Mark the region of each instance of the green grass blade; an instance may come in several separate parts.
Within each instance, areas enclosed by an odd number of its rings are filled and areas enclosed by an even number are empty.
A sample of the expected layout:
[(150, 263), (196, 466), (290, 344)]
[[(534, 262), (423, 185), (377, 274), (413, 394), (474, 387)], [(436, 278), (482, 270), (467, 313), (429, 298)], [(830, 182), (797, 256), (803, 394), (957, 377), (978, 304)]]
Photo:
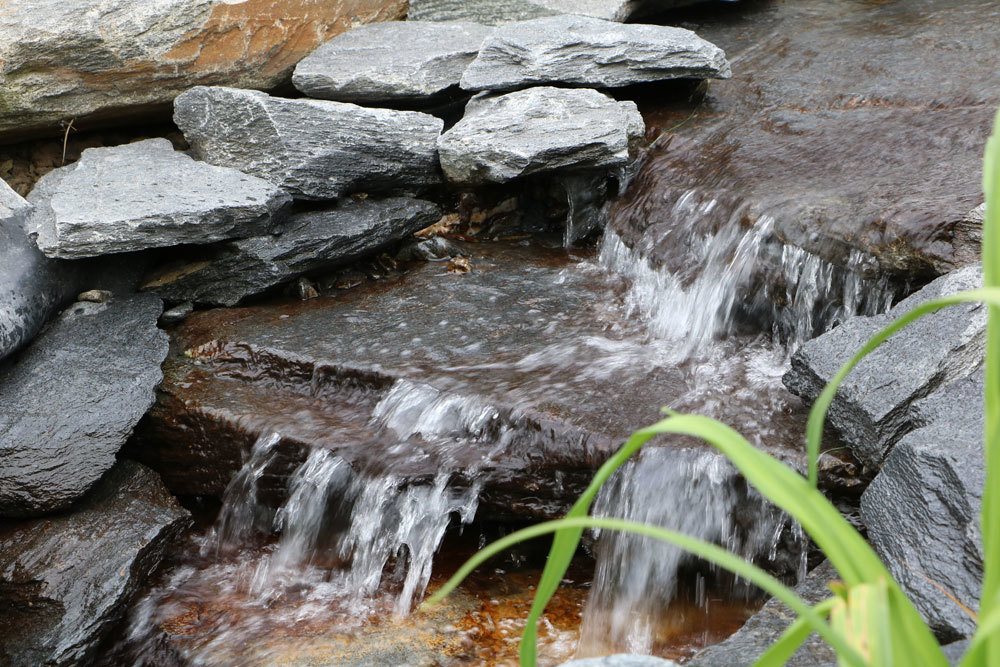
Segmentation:
[(976, 632), (972, 638), (960, 664), (961, 667), (992, 667), (996, 664), (988, 661), (988, 647), (1000, 632), (1000, 604), (994, 604), (991, 611), (987, 614), (979, 616)]
[[(537, 626), (549, 602), (561, 583), (577, 549), (583, 530), (570, 528), (559, 531), (555, 534), (548, 558), (539, 581), (520, 644), (520, 663), (522, 667), (535, 667), (537, 660)], [(615, 471), (619, 468), (640, 448), (657, 434), (646, 429), (642, 429), (631, 436), (617, 453), (602, 465), (587, 488), (567, 514), (568, 518), (587, 516), (594, 500), (602, 487)]]
[(864, 358), (896, 333), (914, 321), (948, 306), (973, 302), (982, 302), (995, 307), (1000, 305), (1000, 288), (984, 288), (976, 290), (971, 290), (928, 301), (907, 312), (875, 334), (838, 372), (826, 386), (814, 404), (809, 417), (807, 429), (808, 476), (811, 484), (815, 487), (818, 481), (818, 461), (821, 445), (822, 435), (827, 413), (838, 389), (846, 377)]
[(490, 558), (521, 542), (536, 538), (542, 535), (568, 529), (582, 532), (587, 527), (630, 532), (666, 542), (672, 544), (731, 572), (751, 582), (782, 602), (800, 616), (853, 667), (867, 667), (861, 657), (842, 636), (836, 634), (817, 612), (801, 599), (790, 589), (769, 574), (719, 546), (659, 527), (617, 519), (586, 517), (575, 517), (546, 522), (520, 530), (489, 545), (469, 559), (448, 582), (423, 604), (430, 606), (438, 603), (451, 592), (476, 568)]
[[(1000, 309), (996, 303), (990, 303), (987, 328), (984, 407), (985, 421), (984, 438), (986, 481), (983, 492), (981, 516), (981, 531), (984, 549), (984, 576), (980, 610), (980, 615), (992, 615), (1000, 598)], [(989, 140), (985, 151), (983, 185), (986, 201), (982, 248), (984, 288), (1000, 288), (1000, 111), (995, 120), (993, 133)], [(986, 654), (990, 665), (1000, 665), (1000, 636), (987, 635)]]
[[(806, 617), (801, 616), (796, 619), (754, 664), (753, 667), (783, 667), (808, 638), (815, 632)], [(838, 598), (830, 598), (812, 607), (814, 611), (820, 617), (826, 619), (834, 605), (838, 602)]]

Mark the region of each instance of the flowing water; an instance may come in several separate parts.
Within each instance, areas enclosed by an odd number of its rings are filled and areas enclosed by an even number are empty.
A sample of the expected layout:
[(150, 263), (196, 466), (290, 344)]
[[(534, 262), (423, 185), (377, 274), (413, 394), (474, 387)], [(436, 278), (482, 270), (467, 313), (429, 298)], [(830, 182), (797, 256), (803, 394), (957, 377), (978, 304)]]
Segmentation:
[[(136, 664), (160, 664), (164, 629), (197, 615), (196, 629), (178, 632), (170, 648), (181, 664), (223, 665), (233, 661), (250, 638), (307, 627), (346, 633), (357, 632), (376, 617), (406, 617), (432, 580), (435, 557), (450, 530), (475, 520), (480, 499), (481, 474), (527, 436), (515, 417), (482, 396), (399, 378), (372, 404), (364, 429), (380, 434), (376, 456), (319, 447), (312, 449), (284, 480), (279, 503), (263, 489), (279, 467), (281, 435), (273, 432), (260, 437), (229, 484), (214, 524), (193, 539), (198, 557), (188, 559), (138, 605), (131, 616), (129, 634)], [(610, 382), (636, 367), (662, 368), (681, 377), (663, 402), (678, 410), (706, 414), (730, 422), (768, 451), (793, 452), (803, 424), (802, 408), (783, 388), (780, 379), (794, 346), (853, 313), (875, 313), (889, 306), (894, 292), (887, 282), (863, 278), (855, 267), (835, 267), (798, 249), (777, 246), (767, 219), (747, 229), (733, 219), (720, 222), (706, 235), (690, 218), (712, 216), (713, 203), (687, 201), (676, 210), (677, 239), (685, 248), (684, 272), (653, 267), (612, 232), (606, 232), (597, 258), (569, 257), (548, 274), (555, 289), (584, 283), (606, 319), (591, 331), (562, 316), (543, 328), (553, 339), (519, 355), (499, 355), (489, 363), (446, 367), (462, 376), (491, 373), (523, 399), (578, 382)], [(785, 572), (803, 573), (805, 552), (795, 527), (743, 484), (725, 460), (698, 442), (659, 442), (616, 475), (597, 500), (596, 513), (655, 523), (724, 545), (743, 556)], [(671, 602), (691, 561), (674, 548), (633, 537), (601, 534), (595, 543), (596, 566), (580, 626), (550, 643), (549, 660), (594, 654), (617, 650), (671, 654), (663, 634), (677, 608)], [(750, 599), (753, 593), (738, 581), (727, 584), (726, 599)], [(694, 601), (709, 615), (727, 608), (699, 594)], [(469, 350), (479, 349), (491, 334), (484, 326), (481, 340), (463, 339)], [(745, 307), (766, 289), (767, 309)], [(553, 382), (572, 367), (576, 380)], [(254, 658), (266, 660), (267, 653), (254, 644)], [(482, 656), (454, 663), (496, 662)], [(502, 380), (516, 372), (519, 382)]]

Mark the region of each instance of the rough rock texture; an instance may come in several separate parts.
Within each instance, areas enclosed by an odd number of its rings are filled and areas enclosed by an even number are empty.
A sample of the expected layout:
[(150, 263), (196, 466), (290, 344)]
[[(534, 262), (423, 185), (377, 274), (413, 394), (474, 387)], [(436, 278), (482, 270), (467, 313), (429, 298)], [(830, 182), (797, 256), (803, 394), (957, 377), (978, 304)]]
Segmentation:
[(96, 664), (98, 644), (110, 633), (141, 586), (158, 567), (165, 547), (188, 525), (188, 515), (169, 494), (156, 474), (135, 462), (121, 461), (81, 504), (69, 514), (11, 524), (0, 533), (0, 631), (0, 664), (74, 666)]
[[(842, 385), (830, 409), (829, 420), (860, 460), (870, 467), (877, 468), (894, 442), (921, 421), (920, 408), (916, 402), (949, 382), (969, 375), (982, 363), (986, 312), (983, 306), (973, 303), (954, 306), (925, 317), (898, 333), (859, 364)], [(976, 265), (963, 268), (939, 278), (895, 306), (888, 314), (867, 318), (854, 318), (806, 344), (793, 356), (791, 368), (783, 379), (785, 384), (792, 392), (813, 401), (843, 364), (877, 331), (918, 304), (937, 297), (982, 286), (980, 266)]]
[[(744, 667), (751, 664), (762, 655), (795, 619), (795, 614), (780, 602), (772, 599), (739, 630), (723, 642), (709, 647), (695, 655), (689, 663), (690, 667)], [(829, 583), (838, 579), (836, 572), (827, 561), (812, 570), (796, 588), (796, 592), (807, 602), (813, 605), (833, 595), (828, 588)], [(835, 653), (814, 633), (786, 664), (792, 667), (814, 667), (825, 666), (836, 662)]]
[(268, 233), (279, 221), (292, 199), (272, 183), (229, 168), (208, 165), (174, 150), (167, 139), (152, 139), (115, 147), (87, 149), (77, 163), (54, 171), (42, 178), (28, 198), (35, 208), (25, 226), (36, 239), (39, 248), (49, 257), (80, 258), (184, 244), (198, 244)]
[(448, 179), (460, 183), (506, 182), (520, 176), (562, 169), (591, 169), (597, 167), (621, 167), (628, 163), (631, 143), (643, 135), (644, 126), (642, 118), (633, 102), (618, 102), (597, 91), (539, 87), (498, 96), (480, 96), (470, 101), (463, 119), (442, 135), (438, 143), (442, 167)]
[(43, 256), (24, 232), (23, 226), (31, 206), (0, 179), (0, 361), (30, 341), (59, 306), (69, 300), (76, 291), (78, 267), (69, 263), (50, 260)]
[(281, 234), (240, 240), (215, 248), (207, 258), (167, 267), (148, 282), (145, 287), (172, 301), (190, 301), (231, 306), (248, 296), (257, 294), (308, 272), (329, 268), (354, 260), (391, 242), (405, 237), (438, 221), (442, 212), (436, 205), (422, 200), (403, 198), (351, 202), (332, 210), (298, 213), (290, 219)]
[(5, 361), (0, 370), (0, 516), (23, 517), (64, 509), (89, 490), (114, 463), (116, 454), (154, 400), (154, 389), (162, 379), (160, 367), (168, 349), (167, 336), (155, 327), (162, 308), (160, 299), (153, 295), (118, 296), (109, 303), (78, 303), (68, 308), (22, 353)]
[(595, 658), (579, 659), (564, 663), (559, 667), (676, 667), (678, 663), (658, 657), (626, 654), (617, 654), (610, 656)]
[(861, 514), (872, 544), (937, 634), (945, 640), (972, 635), (976, 624), (948, 595), (972, 609), (978, 609), (983, 569), (982, 541), (979, 525), (985, 472), (983, 442), (983, 379), (980, 371), (938, 390), (917, 404), (921, 422), (927, 424), (903, 437), (893, 448), (881, 470), (861, 499)]
[(478, 55), (462, 76), (461, 88), (476, 91), (486, 90), (507, 91), (542, 84), (557, 84), (575, 86), (609, 88), (660, 80), (684, 78), (728, 78), (731, 74), (729, 63), (721, 49), (688, 30), (672, 27), (635, 24), (618, 24), (590, 17), (563, 15), (512, 23), (496, 29), (495, 33), (486, 39)]
[(981, 202), (982, 147), (1000, 100), (1000, 69), (971, 55), (1000, 50), (1000, 33), (987, 27), (1000, 21), (1000, 5), (990, 0), (909, 0), (905, 3), (857, 3), (852, 0), (798, 0), (794, 2), (728, 3), (726, 11), (705, 12), (683, 24), (724, 49), (735, 66), (732, 79), (711, 82), (704, 94), (662, 106), (646, 114), (647, 124), (670, 135), (655, 145), (627, 191), (613, 209), (609, 225), (629, 247), (640, 249), (657, 265), (671, 262), (680, 230), (696, 227), (707, 232), (732, 219), (771, 225), (774, 237), (846, 267), (854, 250), (875, 258), (871, 266), (907, 279), (925, 280), (978, 260), (978, 227), (966, 215)]
[(492, 28), (469, 22), (392, 22), (359, 27), (328, 42), (297, 64), (293, 77), (294, 86), (310, 97), (347, 102), (376, 103), (407, 101), (415, 102), (426, 101), (458, 86), (463, 73), (476, 56), (483, 41), (492, 32)]
[(172, 0), (168, 2), (146, 2), (134, 0), (9, 0), (0, 14), (0, 139), (22, 140), (25, 131), (61, 133), (60, 122), (72, 119), (77, 129), (124, 116), (148, 113), (151, 105), (169, 103), (177, 94), (194, 85), (226, 85), (267, 89), (286, 82), (296, 62), (328, 39), (360, 23), (400, 18), (406, 11), (406, 0)]
[(364, 108), (353, 104), (316, 100), (294, 100), (272, 97), (260, 92), (218, 87), (196, 87), (175, 99), (174, 118), (197, 155), (210, 163), (233, 167), (275, 182), (299, 199), (333, 199), (352, 192), (397, 191), (421, 188), (440, 182), (436, 143), (444, 124), (440, 119), (419, 112)]
[(444, 21), (469, 20), (492, 25), (515, 21), (562, 14), (575, 14), (622, 22), (634, 15), (652, 11), (665, 10), (692, 4), (701, 0), (410, 0), (408, 19), (420, 21)]

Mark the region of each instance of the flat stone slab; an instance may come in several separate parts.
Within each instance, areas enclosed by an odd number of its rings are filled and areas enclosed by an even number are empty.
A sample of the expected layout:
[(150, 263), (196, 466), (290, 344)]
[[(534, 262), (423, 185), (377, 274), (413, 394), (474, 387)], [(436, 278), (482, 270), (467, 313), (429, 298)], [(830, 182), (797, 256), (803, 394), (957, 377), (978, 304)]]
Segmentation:
[(956, 381), (917, 403), (921, 426), (896, 442), (877, 476), (861, 498), (861, 515), (871, 543), (934, 631), (946, 641), (971, 636), (977, 625), (951, 597), (974, 610), (979, 608), (983, 569), (983, 553), (980, 523), (985, 472), (983, 441), (983, 377), (980, 369), (971, 376)]
[(470, 22), (391, 22), (358, 27), (325, 43), (297, 65), (292, 79), (296, 88), (309, 97), (355, 103), (425, 102), (457, 88), (465, 70), (475, 58), (484, 39), (493, 32), (491, 28)]
[(79, 302), (66, 310), (23, 352), (0, 365), (0, 517), (26, 517), (65, 509), (91, 489), (114, 464), (116, 455), (154, 400), (154, 390), (161, 380), (160, 365), (167, 353), (167, 336), (155, 326), (163, 305), (155, 295), (116, 296), (108, 303)]
[(360, 258), (391, 242), (399, 240), (438, 221), (442, 213), (435, 204), (422, 200), (406, 198), (389, 198), (382, 200), (349, 201), (335, 209), (300, 213), (292, 216), (278, 234), (234, 241), (212, 248), (206, 257), (164, 267), (145, 284), (144, 289), (156, 292), (164, 299), (231, 306), (249, 296), (258, 294), (308, 272), (332, 268)]
[(409, 21), (444, 21), (469, 20), (484, 24), (494, 25), (546, 16), (569, 14), (589, 16), (612, 21), (624, 21), (638, 14), (655, 11), (661, 11), (693, 4), (701, 0), (410, 0), (408, 17)]
[(48, 257), (81, 258), (184, 244), (199, 244), (266, 233), (277, 224), (292, 199), (272, 183), (229, 168), (205, 164), (175, 150), (167, 139), (151, 139), (121, 146), (85, 149), (79, 162), (53, 171), (42, 178), (28, 197), (35, 208), (25, 225)]
[(602, 88), (613, 88), (661, 80), (685, 78), (728, 78), (731, 74), (730, 66), (722, 49), (684, 28), (636, 24), (620, 24), (589, 17), (562, 15), (540, 18), (503, 25), (484, 41), (478, 55), (462, 76), (461, 87), (472, 91), (504, 91), (549, 84)]
[(43, 256), (25, 233), (23, 225), (32, 207), (0, 179), (0, 361), (26, 344), (41, 330), (50, 316), (74, 294), (77, 288), (78, 267), (72, 264), (50, 260)]
[(463, 184), (502, 183), (522, 176), (564, 169), (580, 170), (623, 167), (629, 160), (631, 146), (645, 134), (642, 118), (633, 102), (618, 102), (598, 91), (538, 87), (497, 96), (481, 96), (470, 100), (463, 119), (442, 135), (438, 142), (442, 168), (450, 181)]
[(430, 115), (417, 112), (367, 108), (334, 101), (278, 98), (256, 91), (219, 87), (196, 87), (177, 97), (174, 106), (174, 118), (197, 156), (210, 163), (232, 167), (276, 183), (298, 199), (335, 199), (354, 192), (403, 192), (421, 189), (440, 182), (436, 143), (444, 122)]
[(406, 0), (172, 0), (163, 4), (136, 0), (77, 0), (71, 5), (31, 0), (8, 0), (0, 22), (0, 141), (24, 141), (28, 132), (61, 136), (64, 130), (59, 124), (73, 118), (75, 129), (85, 129), (138, 116), (145, 122), (152, 112), (168, 115), (168, 106), (175, 96), (194, 85), (230, 85), (264, 90), (286, 84), (296, 62), (330, 38), (361, 23), (399, 19), (406, 14)]
[[(1000, 50), (1000, 35), (986, 28), (1000, 20), (1000, 7), (988, 0), (917, 0), (904, 4), (869, 4), (861, 7), (847, 0), (803, 0), (799, 2), (734, 6), (732, 11), (707, 14), (684, 25), (724, 49), (735, 66), (733, 79), (712, 82), (705, 96), (692, 102), (667, 99), (649, 104), (646, 122), (673, 135), (655, 146), (627, 192), (611, 213), (609, 225), (630, 247), (640, 248), (656, 263), (669, 263), (679, 231), (698, 225), (707, 232), (732, 219), (771, 224), (775, 237), (846, 267), (854, 250), (876, 259), (880, 270), (923, 281), (977, 260), (981, 226), (967, 216), (983, 199), (976, 175), (981, 170), (982, 147), (1000, 100), (1000, 70), (969, 55)], [(692, 217), (701, 206), (711, 213)]]
[[(872, 353), (856, 367), (841, 386), (829, 412), (829, 420), (860, 461), (876, 470), (894, 443), (923, 420), (918, 401), (945, 385), (975, 372), (984, 359), (986, 308), (978, 303), (953, 306), (922, 318), (894, 336)], [(982, 287), (981, 269), (977, 265), (963, 268), (939, 278), (898, 304), (885, 315), (854, 318), (803, 345), (792, 359), (791, 369), (784, 377), (785, 384), (793, 392), (812, 402), (853, 353), (879, 330), (919, 304), (937, 297)]]
[(662, 405), (711, 413), (750, 435), (768, 433), (759, 443), (786, 460), (801, 462), (800, 441), (805, 417), (797, 400), (785, 392), (776, 376), (731, 400), (755, 365), (736, 347), (710, 393), (716, 400), (697, 390), (697, 406), (683, 402), (700, 377), (691, 366), (668, 360), (674, 344), (648, 340), (642, 323), (627, 319), (614, 307), (619, 280), (560, 250), (501, 244), (463, 245), (471, 271), (453, 274), (444, 262), (421, 264), (399, 277), (305, 301), (195, 312), (172, 332), (176, 354), (169, 356), (157, 404), (127, 452), (160, 472), (177, 494), (219, 495), (258, 435), (280, 432), (285, 460), (264, 478), (279, 483), (311, 447), (327, 447), (359, 469), (372, 468), (423, 484), (444, 470), (453, 472), (456, 485), (481, 481), (480, 515), (499, 519), (558, 516), (600, 465), (634, 429), (658, 419)]
[(129, 604), (159, 566), (165, 550), (189, 524), (189, 513), (177, 503), (154, 472), (134, 462), (122, 461), (72, 512), (55, 517), (6, 524), (0, 532), (0, 604), (5, 611), (0, 617), (0, 661), (12, 665), (74, 666), (100, 663), (99, 645), (112, 634)]

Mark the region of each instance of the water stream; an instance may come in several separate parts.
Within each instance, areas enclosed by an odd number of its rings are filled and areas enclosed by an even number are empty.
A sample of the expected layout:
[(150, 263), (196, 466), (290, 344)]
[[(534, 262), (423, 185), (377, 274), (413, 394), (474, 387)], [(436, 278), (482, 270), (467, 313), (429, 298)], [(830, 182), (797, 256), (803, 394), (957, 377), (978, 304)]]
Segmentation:
[[(141, 658), (154, 665), (161, 631), (198, 608), (198, 633), (172, 648), (184, 664), (222, 665), (233, 660), (238, 647), (278, 629), (312, 627), (351, 633), (377, 617), (405, 617), (426, 592), (440, 546), (452, 529), (474, 522), (480, 502), (482, 470), (501, 460), (512, 447), (531, 448), (533, 441), (515, 410), (500, 408), (483, 395), (465, 392), (459, 379), (442, 384), (429, 375), (427, 382), (398, 378), (375, 402), (361, 431), (379, 433), (377, 454), (343, 456), (340, 449), (313, 448), (284, 480), (280, 503), (262, 490), (279, 466), (279, 432), (261, 436), (230, 483), (213, 526), (193, 539), (199, 557), (180, 566), (132, 611), (129, 635)], [(547, 392), (612, 383), (638, 369), (675, 376), (661, 402), (679, 411), (703, 413), (734, 425), (758, 446), (795, 456), (805, 418), (800, 404), (780, 384), (794, 347), (852, 314), (881, 312), (892, 303), (896, 286), (868, 275), (867, 258), (855, 253), (845, 267), (778, 242), (768, 217), (746, 226), (743, 216), (693, 194), (680, 199), (664, 225), (678, 261), (654, 267), (612, 231), (606, 231), (597, 256), (567, 256), (558, 268), (544, 268), (552, 289), (583, 290), (602, 322), (532, 308), (546, 341), (520, 353), (518, 344), (494, 340), (488, 313), (473, 338), (462, 337), (463, 349), (479, 352), (493, 344), (500, 353), (483, 363), (443, 364), (447, 377), (490, 380), (515, 406), (540, 400)], [(743, 483), (724, 459), (697, 442), (660, 440), (618, 473), (596, 502), (596, 513), (659, 524), (717, 543), (788, 574), (803, 574), (805, 551), (798, 530)], [(618, 651), (665, 652), (661, 634), (689, 558), (675, 549), (640, 538), (600, 534), (595, 545), (596, 567), (576, 643), (580, 656)], [(399, 357), (409, 363), (427, 332), (406, 330), (416, 348), (402, 350)], [(750, 596), (751, 591), (739, 581), (729, 583), (728, 597)], [(703, 596), (697, 602), (710, 615), (714, 603)]]

